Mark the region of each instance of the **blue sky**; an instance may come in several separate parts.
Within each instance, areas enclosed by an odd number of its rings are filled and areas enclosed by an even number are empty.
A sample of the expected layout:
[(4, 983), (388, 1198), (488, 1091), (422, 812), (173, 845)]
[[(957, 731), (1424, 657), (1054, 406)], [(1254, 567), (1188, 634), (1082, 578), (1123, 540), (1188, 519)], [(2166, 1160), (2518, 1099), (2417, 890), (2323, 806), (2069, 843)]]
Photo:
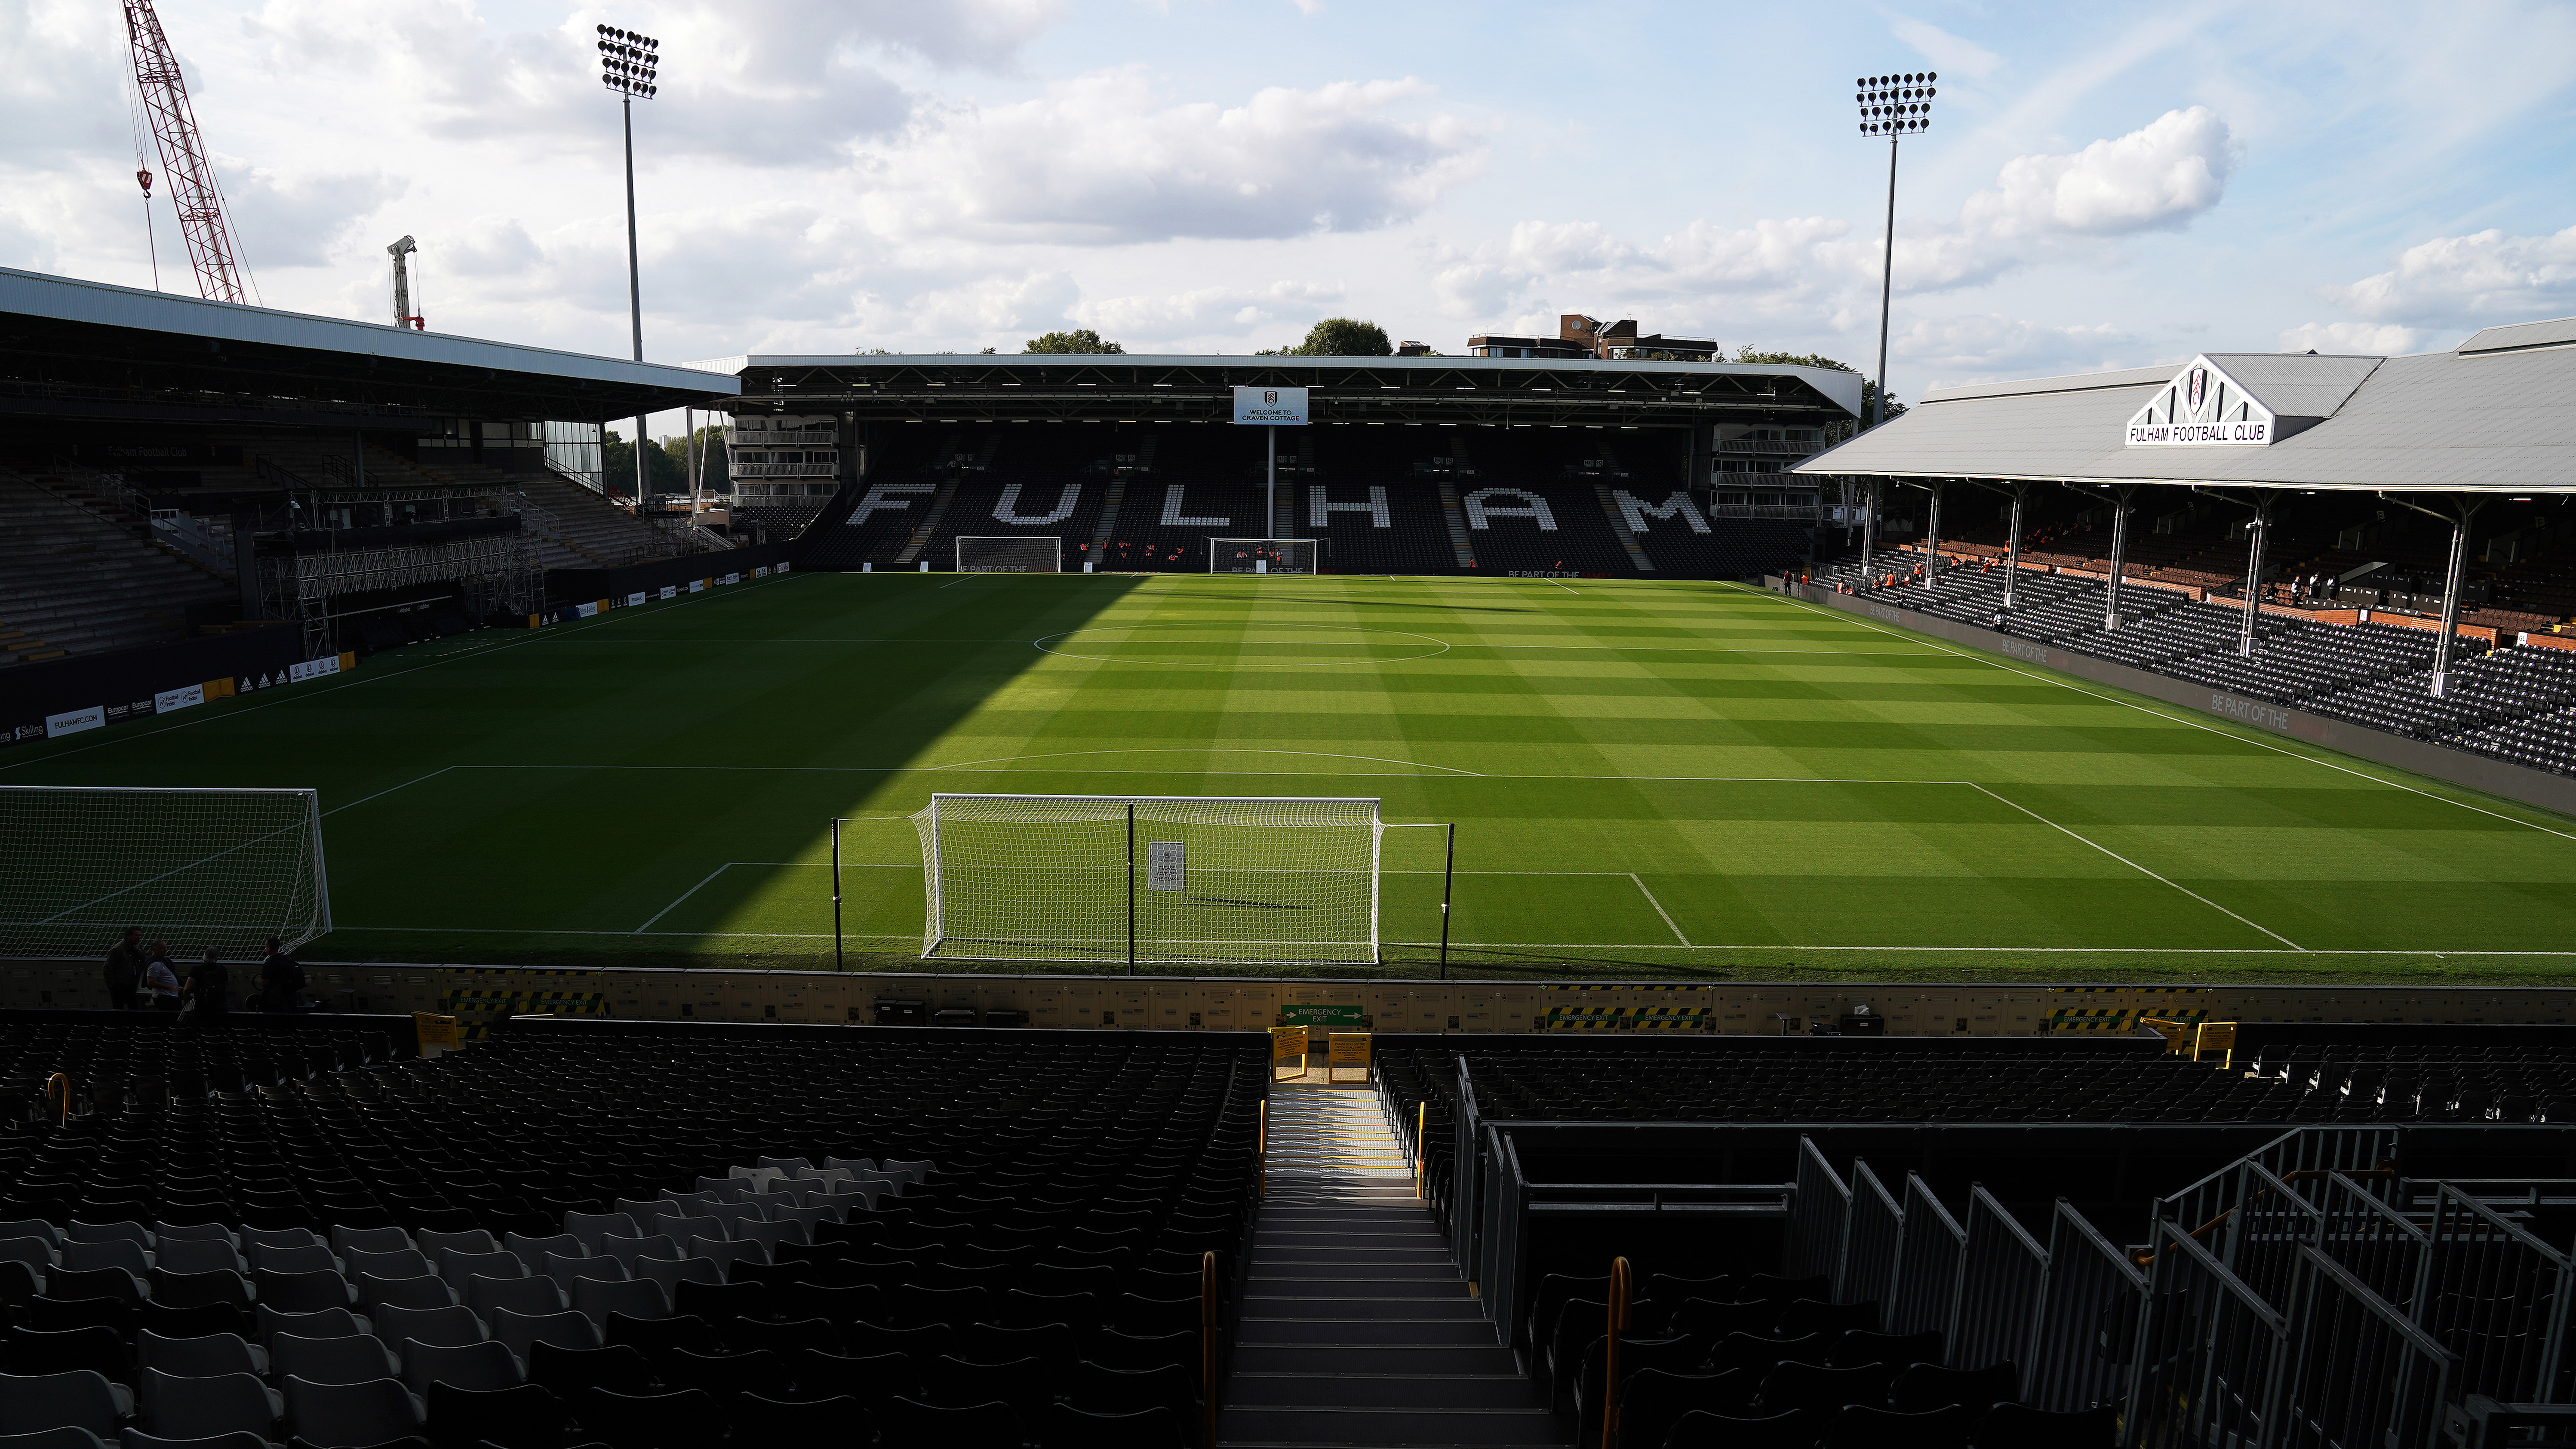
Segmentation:
[[(266, 302), (344, 316), (386, 316), (385, 242), (416, 235), (432, 328), (618, 354), (626, 343), (616, 107), (592, 78), (592, 25), (606, 20), (664, 36), (663, 95), (640, 106), (647, 355), (674, 361), (754, 351), (1011, 349), (1043, 329), (1090, 324), (1136, 351), (1243, 352), (1296, 339), (1317, 316), (1355, 314), (1452, 353), (1475, 331), (1552, 330), (1561, 310), (1639, 319), (1646, 329), (1872, 361), (1886, 148), (1856, 134), (1850, 80), (1868, 73), (1939, 70), (1935, 128), (1902, 154), (1892, 386), (1900, 398), (1941, 383), (2165, 362), (2202, 350), (2420, 351), (2491, 323), (2576, 313), (2576, 5), (1554, 5), (1032, 0), (346, 6), (331, 0), (162, 0)], [(0, 54), (41, 58), (0, 75), (0, 264), (148, 285), (118, 9), (106, 0), (0, 0)], [(163, 285), (187, 285), (168, 211), (158, 214)]]

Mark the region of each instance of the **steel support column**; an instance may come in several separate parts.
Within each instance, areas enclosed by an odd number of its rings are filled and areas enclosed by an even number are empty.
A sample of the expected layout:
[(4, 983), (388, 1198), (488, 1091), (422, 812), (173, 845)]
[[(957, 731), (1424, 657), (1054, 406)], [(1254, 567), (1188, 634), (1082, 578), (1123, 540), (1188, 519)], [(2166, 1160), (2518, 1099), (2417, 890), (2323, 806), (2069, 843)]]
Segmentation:
[(2454, 645), (2470, 530), (2475, 513), (2486, 499), (2448, 496), (2454, 512), (2447, 514), (2383, 493), (2382, 498), (2451, 523), (2452, 537), (2446, 567), (2442, 609), (2430, 684), (2430, 695), (2439, 698), (2447, 695), (2447, 678)]

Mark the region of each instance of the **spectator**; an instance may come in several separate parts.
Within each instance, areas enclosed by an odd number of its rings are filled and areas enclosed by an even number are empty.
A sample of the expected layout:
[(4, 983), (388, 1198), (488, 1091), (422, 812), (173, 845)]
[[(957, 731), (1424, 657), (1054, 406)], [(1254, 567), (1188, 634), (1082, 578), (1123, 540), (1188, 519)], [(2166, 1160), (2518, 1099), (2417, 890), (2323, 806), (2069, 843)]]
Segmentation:
[(201, 1018), (227, 1014), (229, 1006), (229, 974), (216, 949), (209, 946), (200, 965), (191, 973), (183, 990), (195, 1015)]
[(125, 1010), (137, 1008), (137, 990), (145, 968), (140, 928), (129, 926), (120, 943), (111, 948), (105, 959), (104, 982), (109, 995), (111, 1009)]
[(181, 1003), (181, 983), (170, 961), (166, 943), (154, 940), (150, 949), (150, 957), (145, 966), (142, 980), (145, 995), (149, 996), (152, 1009), (164, 1011), (176, 1011)]
[(249, 1006), (255, 1010), (285, 1012), (296, 1010), (298, 998), (306, 986), (306, 976), (302, 966), (283, 950), (278, 937), (266, 937), (266, 952), (261, 963)]

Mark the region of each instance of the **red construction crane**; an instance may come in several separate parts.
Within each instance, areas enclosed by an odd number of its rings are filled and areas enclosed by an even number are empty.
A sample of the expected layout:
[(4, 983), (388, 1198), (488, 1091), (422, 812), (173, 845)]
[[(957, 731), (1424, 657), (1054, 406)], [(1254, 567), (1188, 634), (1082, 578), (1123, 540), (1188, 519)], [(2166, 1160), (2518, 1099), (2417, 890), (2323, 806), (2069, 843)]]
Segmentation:
[[(179, 66), (150, 0), (123, 0), (139, 96), (157, 146), (201, 296), (239, 304), (246, 300), (237, 257), (239, 249), (224, 212), (222, 197), (206, 154)], [(150, 185), (148, 175), (141, 176), (148, 201)]]

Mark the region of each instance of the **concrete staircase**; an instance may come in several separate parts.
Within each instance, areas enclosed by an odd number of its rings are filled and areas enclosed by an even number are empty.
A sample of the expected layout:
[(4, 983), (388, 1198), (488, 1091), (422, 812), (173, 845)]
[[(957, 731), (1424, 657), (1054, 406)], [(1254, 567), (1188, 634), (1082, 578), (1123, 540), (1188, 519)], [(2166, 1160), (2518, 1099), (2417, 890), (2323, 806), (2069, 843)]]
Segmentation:
[(47, 490), (27, 475), (0, 468), (0, 667), (185, 638), (187, 606), (237, 600), (238, 586), (104, 516), (96, 499), (87, 507)]
[(1410, 1171), (1373, 1090), (1278, 1084), (1271, 1092), (1266, 1143), (1267, 1193), (1256, 1221), (1231, 1373), (1224, 1386), (1218, 1443), (1231, 1449), (1307, 1449), (1311, 1446), (1437, 1446), (1563, 1445), (1569, 1441), (1539, 1387), (1521, 1375), (1459, 1275), (1423, 1203), (1414, 1197)]

